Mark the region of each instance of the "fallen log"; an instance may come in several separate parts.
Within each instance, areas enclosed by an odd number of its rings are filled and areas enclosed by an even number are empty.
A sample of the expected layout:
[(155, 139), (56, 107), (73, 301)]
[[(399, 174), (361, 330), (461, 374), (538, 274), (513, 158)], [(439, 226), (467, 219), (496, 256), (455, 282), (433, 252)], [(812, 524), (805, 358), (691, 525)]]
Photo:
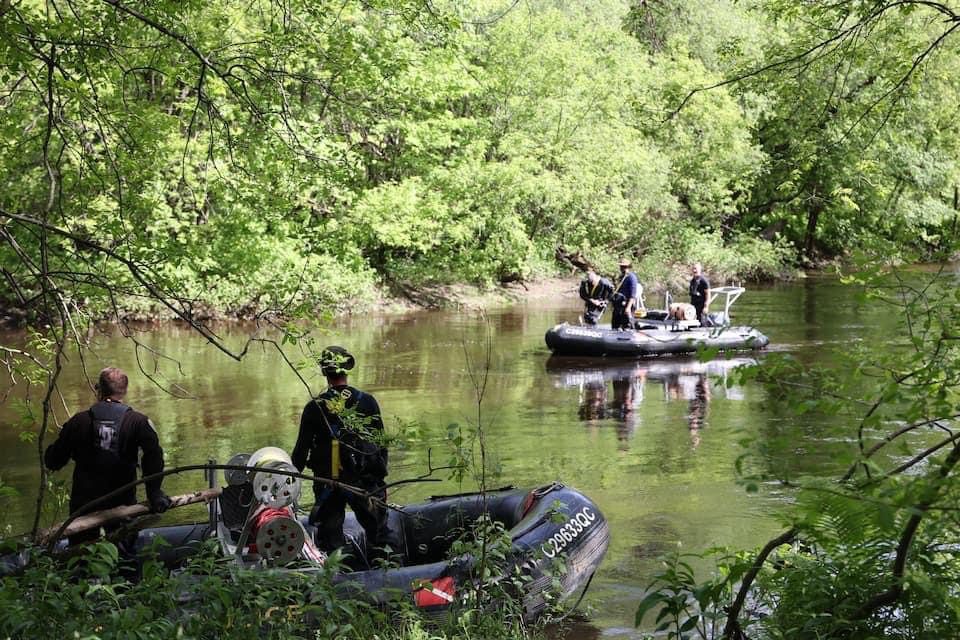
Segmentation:
[[(66, 537), (101, 526), (116, 520), (141, 516), (151, 513), (148, 503), (144, 502), (131, 505), (125, 505), (93, 512), (77, 518), (64, 529), (60, 537)], [(219, 496), (221, 492), (221, 488), (210, 488), (191, 493), (170, 497), (171, 503), (167, 510), (193, 504), (208, 503)], [(51, 537), (56, 534), (63, 523), (59, 523), (39, 533), (38, 544), (45, 544), (49, 542)]]
[(580, 250), (573, 252), (568, 252), (561, 246), (557, 246), (555, 250), (555, 259), (564, 264), (570, 266), (573, 272), (577, 270), (584, 271), (595, 268), (593, 264), (583, 256)]

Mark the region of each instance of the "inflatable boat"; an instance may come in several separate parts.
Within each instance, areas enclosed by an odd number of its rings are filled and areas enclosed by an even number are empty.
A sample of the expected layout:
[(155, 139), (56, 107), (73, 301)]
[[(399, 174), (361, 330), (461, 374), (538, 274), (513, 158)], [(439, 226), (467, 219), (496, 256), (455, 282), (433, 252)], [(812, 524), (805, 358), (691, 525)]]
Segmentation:
[[(392, 568), (374, 567), (362, 527), (348, 511), (344, 527), (348, 568), (333, 576), (334, 584), (344, 593), (380, 604), (406, 598), (430, 615), (443, 615), (456, 607), (461, 597), (479, 584), (477, 555), (470, 553), (453, 554), (454, 542), (466, 541), (469, 549), (475, 527), (483, 518), (499, 523), (508, 534), (511, 545), (498, 569), (505, 576), (523, 575), (517, 595), (521, 599), (525, 618), (532, 620), (542, 613), (551, 597), (562, 599), (585, 587), (602, 561), (609, 543), (609, 526), (598, 506), (578, 491), (556, 482), (526, 491), (509, 487), (486, 492), (433, 497), (421, 503), (391, 507), (388, 513)], [(209, 522), (141, 529), (124, 550), (132, 559), (145, 558), (147, 550), (171, 569), (182, 567), (207, 539), (217, 538), (225, 556), (250, 569), (271, 568), (318, 575), (329, 573), (322, 567), (327, 556), (314, 546), (315, 527), (293, 510), (301, 482), (285, 453), (270, 446), (272, 462), (258, 452), (248, 457), (251, 472), (227, 472), (227, 485), (209, 505)], [(0, 557), (0, 574), (12, 573), (29, 561), (28, 552)]]
[(616, 330), (607, 327), (561, 323), (546, 331), (545, 342), (554, 354), (564, 356), (634, 357), (689, 354), (704, 349), (714, 349), (720, 351), (740, 351), (762, 349), (769, 345), (769, 338), (755, 328), (747, 326), (731, 326), (730, 311), (733, 304), (744, 291), (743, 287), (722, 287), (711, 291), (711, 304), (718, 299), (724, 299), (724, 311), (710, 316), (710, 326), (703, 326), (695, 319), (677, 318), (663, 310), (650, 310), (642, 317), (636, 318), (632, 329)]

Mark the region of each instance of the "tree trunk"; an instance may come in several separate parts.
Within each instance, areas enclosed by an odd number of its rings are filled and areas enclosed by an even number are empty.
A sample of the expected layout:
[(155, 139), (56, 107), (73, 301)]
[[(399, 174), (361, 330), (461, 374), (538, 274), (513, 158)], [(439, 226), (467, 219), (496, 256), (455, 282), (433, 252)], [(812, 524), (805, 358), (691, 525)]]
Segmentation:
[(801, 258), (805, 263), (812, 263), (816, 241), (816, 231), (820, 215), (823, 209), (822, 205), (815, 196), (813, 205), (808, 214), (807, 222)]

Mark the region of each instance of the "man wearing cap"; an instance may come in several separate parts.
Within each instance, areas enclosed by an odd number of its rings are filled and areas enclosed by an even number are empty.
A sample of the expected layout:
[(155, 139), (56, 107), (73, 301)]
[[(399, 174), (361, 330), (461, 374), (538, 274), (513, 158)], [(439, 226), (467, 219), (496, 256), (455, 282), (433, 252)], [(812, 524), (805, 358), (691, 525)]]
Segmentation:
[(345, 506), (349, 504), (366, 534), (369, 550), (387, 542), (387, 531), (384, 478), (387, 474), (387, 449), (381, 445), (383, 426), (379, 405), (373, 396), (347, 384), (347, 372), (355, 367), (355, 359), (345, 348), (336, 345), (325, 348), (321, 354), (320, 365), (329, 387), (323, 393), (306, 404), (302, 412), (298, 437), (290, 459), (299, 470), (309, 467), (315, 476), (332, 479), (370, 493), (370, 498), (319, 482), (314, 483), (315, 505), (308, 520), (318, 528), (317, 544), (326, 551), (332, 551), (344, 545), (343, 525), (345, 517)]
[[(101, 371), (95, 387), (98, 401), (87, 410), (75, 414), (63, 426), (55, 442), (48, 446), (44, 455), (45, 466), (55, 471), (65, 466), (72, 458), (75, 462), (69, 508), (72, 514), (89, 503), (136, 480), (138, 463), (145, 477), (161, 472), (164, 467), (163, 453), (154, 425), (147, 416), (134, 410), (123, 402), (128, 389), (128, 377), (121, 369), (109, 367)], [(146, 492), (152, 512), (163, 513), (170, 505), (170, 500), (161, 489), (162, 479), (158, 478), (146, 483)], [(136, 487), (131, 487), (122, 493), (97, 506), (97, 510), (137, 503)], [(99, 537), (99, 530), (93, 529), (69, 537), (70, 545)]]
[(635, 274), (630, 270), (632, 265), (631, 261), (627, 259), (621, 259), (619, 263), (621, 279), (612, 297), (613, 306), (612, 329), (633, 329), (633, 313), (636, 308), (639, 294), (639, 283)]

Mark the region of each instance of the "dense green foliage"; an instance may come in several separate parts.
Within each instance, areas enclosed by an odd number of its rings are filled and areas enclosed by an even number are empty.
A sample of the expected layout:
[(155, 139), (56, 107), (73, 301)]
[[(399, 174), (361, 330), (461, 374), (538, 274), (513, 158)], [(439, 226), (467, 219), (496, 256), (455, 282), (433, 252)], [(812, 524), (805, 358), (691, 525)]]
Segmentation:
[(629, 14), (626, 27), (650, 48), (656, 58), (693, 56), (714, 73), (684, 89), (714, 87), (689, 97), (684, 110), (718, 90), (730, 91), (750, 118), (751, 140), (757, 147), (762, 166), (744, 186), (744, 202), (725, 223), (743, 232), (764, 229), (766, 238), (780, 232), (803, 258), (833, 257), (880, 240), (891, 242), (890, 255), (898, 257), (902, 248), (931, 255), (954, 246), (956, 240), (957, 190), (960, 179), (955, 115), (958, 101), (956, 30), (959, 22), (956, 3), (862, 2), (801, 3), (790, 0), (748, 2), (714, 2), (696, 6), (678, 2), (637, 3)]
[[(402, 291), (438, 282), (504, 283), (553, 272), (556, 247), (580, 251), (607, 271), (619, 255), (633, 255), (644, 282), (665, 281), (672, 268), (698, 258), (716, 279), (774, 275), (787, 260), (809, 261), (880, 249), (884, 260), (946, 256), (955, 249), (960, 192), (958, 9), (955, 2), (841, 0), (827, 3), (786, 0), (647, 1), (365, 0), (268, 2), (76, 0), (0, 0), (0, 303), (48, 323), (45, 413), (36, 444), (41, 448), (67, 336), (80, 337), (78, 319), (165, 309), (190, 322), (215, 344), (218, 339), (197, 320), (213, 309), (240, 314), (269, 309), (293, 317), (375, 300), (381, 287)], [(909, 449), (922, 473), (883, 472), (871, 460), (870, 438), (942, 425), (956, 414), (956, 298), (930, 299), (928, 289), (902, 287), (894, 297), (910, 320), (904, 351), (886, 363), (859, 353), (843, 376), (818, 376), (786, 362), (769, 377), (773, 388), (813, 389), (784, 397), (792, 411), (848, 411), (857, 426), (861, 457), (851, 476), (828, 488), (806, 482), (786, 540), (802, 539), (810, 546), (787, 554), (774, 546), (783, 569), (752, 576), (738, 558), (709, 588), (699, 588), (678, 561), (664, 580), (678, 586), (667, 609), (675, 634), (707, 632), (700, 614), (733, 595), (739, 577), (755, 578), (765, 618), (727, 620), (725, 636), (749, 624), (777, 637), (900, 635), (938, 637), (955, 629), (957, 605), (955, 551), (941, 546), (956, 517), (938, 506), (956, 495), (954, 434), (932, 451)], [(869, 411), (841, 395), (852, 382), (868, 387)], [(3, 347), (6, 356), (37, 357)]]
[(521, 605), (513, 597), (519, 576), (495, 581), (489, 579), (509, 560), (510, 537), (482, 525), (476, 530), (489, 535), (477, 537), (468, 531), (455, 546), (454, 553), (476, 553), (482, 544), (486, 550), (483, 574), (474, 585), (460, 585), (458, 602), (448, 616), (432, 619), (422, 616), (410, 599), (397, 599), (391, 607), (376, 607), (360, 597), (345, 597), (345, 589), (335, 587), (330, 578), (343, 567), (339, 554), (331, 557), (322, 569), (239, 569), (231, 558), (224, 558), (217, 541), (210, 541), (178, 571), (170, 572), (162, 563), (148, 557), (139, 571), (119, 555), (117, 547), (107, 542), (94, 543), (68, 559), (57, 559), (38, 552), (23, 573), (0, 579), (0, 637), (50, 639), (76, 637), (92, 640), (175, 638), (204, 639), (293, 638), (411, 640), (468, 637), (509, 639), (540, 637), (542, 626), (524, 623)]
[[(672, 266), (700, 258), (715, 277), (764, 277), (779, 272), (792, 247), (807, 257), (836, 255), (876, 237), (939, 249), (949, 244), (956, 220), (958, 61), (937, 10), (909, 2), (877, 13), (856, 3), (809, 4), (772, 0), (709, 3), (600, 1), (585, 3), (399, 0), (269, 3), (129, 3), (114, 0), (26, 1), (0, 4), (0, 140), (3, 300), (9, 308), (42, 309), (52, 294), (96, 314), (162, 307), (157, 298), (176, 299), (177, 312), (195, 317), (209, 307), (239, 314), (262, 308), (298, 312), (374, 300), (380, 287), (402, 291), (433, 282), (489, 283), (525, 279), (555, 271), (554, 248), (577, 249), (607, 269), (618, 255), (635, 255), (644, 280), (661, 282)], [(806, 51), (845, 28), (834, 45)]]
[[(952, 279), (940, 274), (861, 274), (850, 286), (890, 307), (902, 320), (902, 332), (892, 344), (844, 349), (835, 367), (811, 369), (793, 357), (772, 357), (743, 375), (766, 383), (772, 401), (790, 413), (839, 417), (849, 423), (848, 471), (835, 480), (794, 476), (787, 465), (776, 470), (755, 463), (748, 453), (739, 464), (747, 491), (757, 491), (761, 485), (774, 483), (797, 498), (795, 504), (783, 514), (786, 531), (755, 553), (736, 555), (723, 551), (707, 553), (718, 568), (710, 578), (697, 577), (691, 566), (704, 560), (699, 554), (670, 557), (637, 612), (637, 622), (653, 620), (673, 638), (767, 637), (772, 638), (954, 638), (960, 618), (960, 560), (957, 544), (960, 446), (956, 428), (960, 395), (959, 294)], [(770, 446), (758, 440), (750, 446)]]

